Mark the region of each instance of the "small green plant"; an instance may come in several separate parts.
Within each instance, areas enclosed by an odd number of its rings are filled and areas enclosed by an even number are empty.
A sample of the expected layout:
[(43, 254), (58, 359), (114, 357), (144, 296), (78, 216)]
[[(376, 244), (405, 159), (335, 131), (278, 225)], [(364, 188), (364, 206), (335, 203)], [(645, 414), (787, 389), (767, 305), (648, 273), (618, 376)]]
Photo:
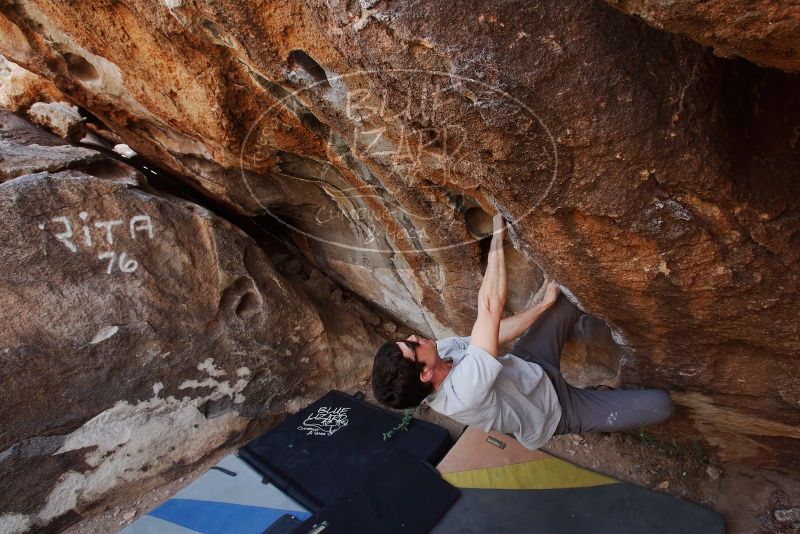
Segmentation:
[(382, 434), (383, 441), (386, 441), (392, 437), (397, 431), (402, 430), (407, 431), (408, 427), (412, 420), (415, 412), (417, 408), (409, 408), (404, 411), (403, 417), (400, 422), (397, 426)]
[[(674, 438), (669, 442), (660, 440), (651, 434), (645, 431), (640, 431), (639, 436), (640, 441), (643, 445), (656, 448), (662, 453), (669, 457), (681, 460), (696, 459), (696, 457), (704, 456), (701, 445), (697, 441), (693, 441), (690, 446), (685, 443), (680, 443)], [(692, 452), (696, 453), (693, 456)]]
[(641, 442), (645, 445), (651, 446), (655, 445), (657, 441), (655, 437), (651, 434), (645, 431), (641, 431), (639, 436)]

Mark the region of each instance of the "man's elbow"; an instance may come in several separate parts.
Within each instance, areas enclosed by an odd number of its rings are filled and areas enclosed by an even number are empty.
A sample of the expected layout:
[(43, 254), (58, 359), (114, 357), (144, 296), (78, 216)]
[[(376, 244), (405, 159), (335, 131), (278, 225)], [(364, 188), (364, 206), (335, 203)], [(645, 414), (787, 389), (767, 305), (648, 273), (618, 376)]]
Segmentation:
[(488, 294), (490, 295), (483, 295), (479, 300), (479, 316), (481, 312), (483, 312), (490, 316), (498, 319), (502, 318), (503, 311), (505, 306), (505, 297), (498, 295)]

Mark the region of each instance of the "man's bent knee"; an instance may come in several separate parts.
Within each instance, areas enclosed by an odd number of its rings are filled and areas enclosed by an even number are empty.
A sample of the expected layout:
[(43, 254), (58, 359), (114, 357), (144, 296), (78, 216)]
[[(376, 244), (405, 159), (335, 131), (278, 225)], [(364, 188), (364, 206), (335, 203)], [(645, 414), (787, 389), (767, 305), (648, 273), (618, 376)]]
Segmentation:
[(668, 392), (661, 390), (655, 390), (651, 408), (654, 420), (653, 424), (662, 422), (673, 415), (675, 408), (674, 404)]

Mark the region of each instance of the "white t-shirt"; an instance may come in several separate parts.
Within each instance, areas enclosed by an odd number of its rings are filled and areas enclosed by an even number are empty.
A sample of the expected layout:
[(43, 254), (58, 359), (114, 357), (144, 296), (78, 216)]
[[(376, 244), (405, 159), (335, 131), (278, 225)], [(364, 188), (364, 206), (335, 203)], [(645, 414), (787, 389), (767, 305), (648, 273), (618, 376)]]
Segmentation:
[(481, 348), (469, 343), (470, 337), (452, 337), (437, 341), (437, 349), (442, 359), (452, 358), (452, 368), (437, 390), (430, 394), (424, 401), (434, 410), (467, 425), (474, 425), (485, 431), (491, 430), (514, 435), (519, 442), (529, 449), (539, 448), (551, 438), (555, 431), (562, 413), (556, 392), (549, 378), (538, 364), (532, 363), (510, 354), (495, 358)]

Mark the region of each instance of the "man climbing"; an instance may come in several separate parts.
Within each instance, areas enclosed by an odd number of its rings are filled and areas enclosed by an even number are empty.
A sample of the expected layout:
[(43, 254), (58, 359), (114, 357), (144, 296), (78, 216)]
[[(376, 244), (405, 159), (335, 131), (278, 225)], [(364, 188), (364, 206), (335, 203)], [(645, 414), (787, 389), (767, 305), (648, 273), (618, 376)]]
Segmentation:
[[(560, 371), (560, 351), (569, 333), (581, 313), (560, 291), (556, 283), (550, 281), (540, 304), (514, 316), (502, 318), (507, 291), (507, 283), (503, 245), (506, 224), (499, 213), (493, 219), (493, 235), (485, 274), (478, 296), (478, 315), (470, 337), (451, 337), (436, 342), (414, 334), (405, 340), (383, 344), (375, 356), (372, 377), (373, 390), (378, 401), (393, 408), (414, 407), (424, 402), (436, 411), (462, 423), (513, 435), (528, 449), (539, 448), (554, 435), (595, 431), (611, 432), (651, 425), (667, 419), (674, 409), (668, 393), (661, 390), (590, 390), (573, 387), (566, 382)], [(498, 356), (499, 348), (522, 334), (510, 354)]]

